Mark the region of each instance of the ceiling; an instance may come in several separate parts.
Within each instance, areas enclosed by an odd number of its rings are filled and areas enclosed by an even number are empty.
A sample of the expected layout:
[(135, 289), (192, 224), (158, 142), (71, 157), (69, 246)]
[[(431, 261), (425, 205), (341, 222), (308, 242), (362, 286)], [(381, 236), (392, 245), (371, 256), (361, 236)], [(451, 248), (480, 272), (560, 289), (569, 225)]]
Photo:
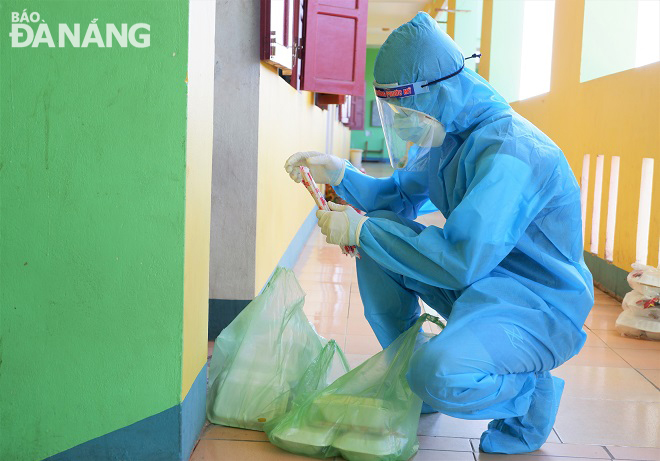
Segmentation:
[[(369, 0), (368, 11), (368, 19), (367, 42), (367, 46), (380, 46), (385, 40), (391, 31), (414, 17), (418, 11), (422, 11), (429, 3), (429, 0)], [(442, 1), (437, 1), (438, 5), (442, 4)]]

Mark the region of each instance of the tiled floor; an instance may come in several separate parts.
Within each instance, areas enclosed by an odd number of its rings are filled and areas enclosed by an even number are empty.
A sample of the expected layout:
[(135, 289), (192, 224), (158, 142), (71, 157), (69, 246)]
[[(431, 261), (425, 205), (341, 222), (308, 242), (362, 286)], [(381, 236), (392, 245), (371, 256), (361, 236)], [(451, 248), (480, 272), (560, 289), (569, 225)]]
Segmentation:
[[(478, 439), (488, 421), (468, 421), (437, 414), (421, 416), (419, 428), (420, 449), (414, 461), (493, 461), (504, 460), (527, 461), (567, 461), (572, 458), (639, 460), (660, 461), (660, 343), (623, 338), (614, 331), (614, 322), (621, 309), (618, 302), (598, 291), (595, 306), (586, 322), (588, 341), (581, 353), (556, 370), (555, 374), (566, 380), (566, 386), (555, 428), (547, 444), (539, 451), (526, 455), (491, 455), (478, 452)], [(344, 348), (351, 366), (355, 367), (381, 349), (363, 316), (363, 308), (358, 291), (354, 261), (341, 254), (337, 247), (326, 244), (316, 229), (301, 255), (295, 271), (304, 290), (308, 293), (304, 310), (320, 334), (328, 338), (333, 338)], [(306, 459), (283, 451), (269, 444), (263, 433), (215, 426), (208, 426), (192, 457), (192, 461), (270, 461)], [(436, 217), (425, 217), (425, 224), (433, 223)]]

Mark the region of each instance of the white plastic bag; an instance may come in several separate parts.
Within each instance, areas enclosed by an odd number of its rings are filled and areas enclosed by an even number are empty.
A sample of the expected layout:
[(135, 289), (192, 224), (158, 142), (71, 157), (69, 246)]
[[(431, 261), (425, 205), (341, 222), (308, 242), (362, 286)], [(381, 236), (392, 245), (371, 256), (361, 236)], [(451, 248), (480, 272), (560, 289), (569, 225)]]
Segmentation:
[[(626, 294), (623, 300), (622, 306), (624, 310), (617, 319), (615, 326), (616, 330), (621, 334), (625, 336), (645, 339), (660, 340), (660, 297), (656, 296), (647, 296), (635, 290)], [(642, 277), (635, 277), (638, 279)]]
[(640, 294), (649, 298), (660, 296), (660, 270), (654, 267), (636, 263), (632, 265), (633, 271), (628, 274), (627, 280), (631, 288)]

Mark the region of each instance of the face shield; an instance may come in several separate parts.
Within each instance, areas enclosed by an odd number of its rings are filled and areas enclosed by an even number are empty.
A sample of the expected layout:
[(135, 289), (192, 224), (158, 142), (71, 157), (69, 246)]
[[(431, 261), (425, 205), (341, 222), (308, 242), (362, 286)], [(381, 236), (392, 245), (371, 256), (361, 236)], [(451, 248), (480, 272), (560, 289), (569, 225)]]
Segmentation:
[[(404, 106), (412, 105), (404, 103), (405, 99), (429, 92), (429, 86), (454, 77), (464, 69), (464, 63), (459, 69), (452, 73), (429, 82), (423, 81), (401, 85), (397, 83), (389, 84), (381, 84), (374, 82), (377, 105), (391, 164), (395, 169), (410, 168), (411, 163), (427, 157), (428, 152), (433, 148), (441, 146), (444, 140), (446, 133), (443, 125), (432, 116)], [(474, 54), (467, 59), (480, 57), (480, 54)]]
[(427, 114), (401, 105), (400, 99), (429, 91), (427, 87), (421, 87), (421, 82), (417, 84), (399, 86), (395, 84), (391, 85), (383, 85), (375, 84), (377, 105), (389, 156), (392, 167), (396, 169), (404, 168), (410, 164), (413, 158), (422, 158), (434, 147), (439, 147), (444, 140), (445, 130), (438, 120)]

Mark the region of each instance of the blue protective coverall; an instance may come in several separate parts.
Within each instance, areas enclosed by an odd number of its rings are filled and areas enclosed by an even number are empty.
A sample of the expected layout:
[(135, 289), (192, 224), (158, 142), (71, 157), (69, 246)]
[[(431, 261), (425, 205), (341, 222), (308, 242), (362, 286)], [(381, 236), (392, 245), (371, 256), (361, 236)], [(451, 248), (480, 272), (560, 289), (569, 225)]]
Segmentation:
[[(420, 316), (419, 297), (448, 320), (444, 331), (415, 351), (407, 378), (412, 389), (430, 406), (448, 415), (465, 419), (495, 419), (481, 438), (481, 449), (488, 452), (515, 453), (535, 450), (545, 442), (553, 426), (564, 382), (548, 373), (580, 351), (586, 339), (582, 326), (593, 303), (592, 276), (584, 264), (579, 187), (563, 153), (545, 134), (515, 112), (487, 82), (467, 68), (455, 76), (428, 87), (431, 92), (402, 99), (400, 104), (431, 115), (444, 125), (447, 135), (442, 145), (412, 162), (412, 167), (396, 171), (391, 177), (378, 179), (362, 174), (349, 163), (336, 193), (370, 217), (362, 227), (359, 239), (361, 259), (357, 261), (358, 283), (367, 318), (383, 348), (388, 345)], [(375, 65), (375, 79), (380, 84), (430, 81), (457, 71), (463, 64), (463, 53), (427, 13), (419, 13), (414, 19), (395, 30), (380, 49)], [(429, 201), (447, 218), (444, 228), (422, 225), (413, 221)]]

